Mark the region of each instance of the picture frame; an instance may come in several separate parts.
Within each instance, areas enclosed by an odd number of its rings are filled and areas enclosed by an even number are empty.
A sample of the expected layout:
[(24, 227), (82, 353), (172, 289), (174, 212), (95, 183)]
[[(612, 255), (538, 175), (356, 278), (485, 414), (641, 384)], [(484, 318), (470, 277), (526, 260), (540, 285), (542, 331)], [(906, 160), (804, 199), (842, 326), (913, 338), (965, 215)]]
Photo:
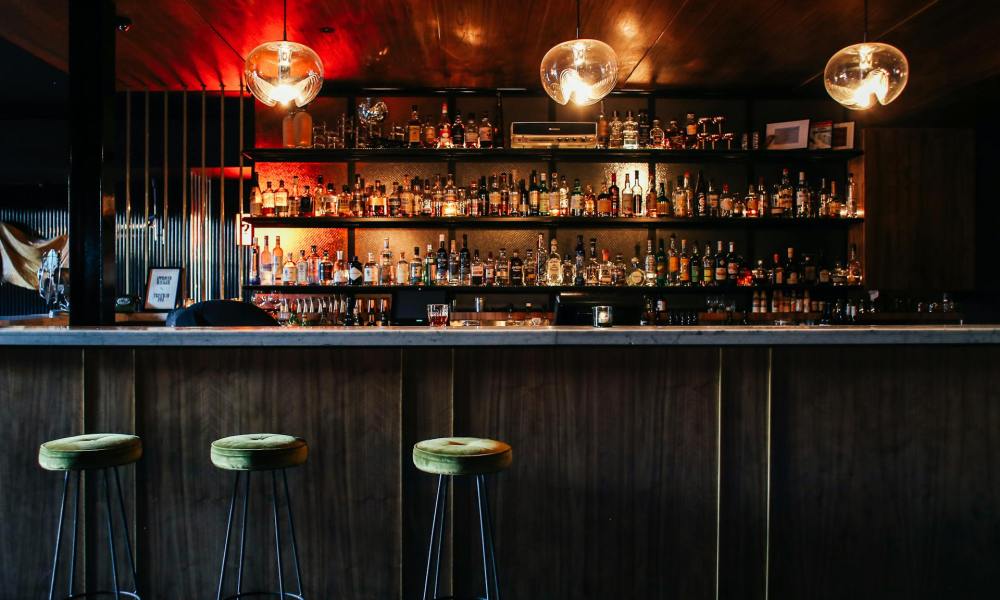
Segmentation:
[(168, 312), (178, 307), (182, 299), (184, 287), (184, 269), (180, 267), (150, 267), (148, 271), (147, 280), (143, 310), (147, 312)]
[(800, 120), (766, 124), (765, 141), (765, 148), (769, 150), (785, 150), (804, 149), (808, 148), (809, 129), (810, 119)]
[(809, 141), (808, 148), (811, 150), (826, 150), (832, 148), (832, 135), (833, 121), (818, 121), (811, 124), (809, 130)]
[(854, 148), (855, 126), (855, 122), (843, 122), (833, 124), (831, 139), (831, 148), (835, 150), (848, 150)]

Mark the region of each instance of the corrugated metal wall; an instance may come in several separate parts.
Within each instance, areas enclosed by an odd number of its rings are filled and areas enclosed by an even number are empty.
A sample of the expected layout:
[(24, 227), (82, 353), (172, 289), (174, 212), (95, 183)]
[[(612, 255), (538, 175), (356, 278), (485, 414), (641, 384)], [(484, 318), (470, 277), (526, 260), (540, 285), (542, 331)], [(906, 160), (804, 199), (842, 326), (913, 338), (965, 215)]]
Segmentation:
[[(68, 228), (67, 193), (67, 185), (45, 184), (43, 185), (20, 185), (3, 187), (3, 196), (0, 200), (0, 222), (9, 223), (38, 237), (48, 239), (65, 233)], [(46, 311), (46, 306), (36, 291), (20, 288), (7, 284), (0, 284), (0, 316), (38, 314)]]

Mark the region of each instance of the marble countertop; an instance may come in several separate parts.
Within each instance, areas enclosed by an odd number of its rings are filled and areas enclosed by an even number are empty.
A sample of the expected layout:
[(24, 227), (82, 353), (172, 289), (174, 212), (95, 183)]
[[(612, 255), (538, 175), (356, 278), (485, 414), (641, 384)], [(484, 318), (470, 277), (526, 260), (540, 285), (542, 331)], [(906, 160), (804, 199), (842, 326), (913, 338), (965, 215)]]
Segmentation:
[(403, 327), (189, 328), (139, 327), (0, 327), (0, 346), (100, 346), (139, 347), (162, 346), (220, 347), (400, 346), (538, 346), (687, 345), (692, 346), (855, 345), (1000, 344), (1000, 325), (956, 325), (952, 326), (862, 326), (840, 327), (817, 326), (717, 327), (707, 326), (685, 327), (616, 327), (604, 329), (574, 326), (526, 328), (522, 327), (455, 327), (444, 329), (424, 327)]

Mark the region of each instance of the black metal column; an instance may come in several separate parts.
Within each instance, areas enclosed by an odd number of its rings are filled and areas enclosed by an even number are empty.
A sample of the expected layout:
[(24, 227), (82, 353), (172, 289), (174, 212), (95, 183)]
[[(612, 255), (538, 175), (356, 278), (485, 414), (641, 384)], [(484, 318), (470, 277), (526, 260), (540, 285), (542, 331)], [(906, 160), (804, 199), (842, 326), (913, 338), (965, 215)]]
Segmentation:
[(69, 244), (71, 279), (70, 320), (71, 325), (113, 324), (116, 287), (114, 237), (114, 187), (111, 175), (114, 153), (115, 36), (116, 28), (114, 0), (87, 2), (67, 0), (69, 20), (70, 138), (69, 217)]

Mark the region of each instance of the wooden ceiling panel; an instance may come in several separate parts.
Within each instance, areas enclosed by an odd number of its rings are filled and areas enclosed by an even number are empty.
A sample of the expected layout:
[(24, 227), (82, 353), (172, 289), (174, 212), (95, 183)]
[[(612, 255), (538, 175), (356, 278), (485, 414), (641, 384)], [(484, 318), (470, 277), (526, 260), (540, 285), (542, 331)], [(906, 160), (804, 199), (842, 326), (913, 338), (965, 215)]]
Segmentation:
[[(574, 36), (575, 0), (288, 0), (288, 38), (312, 46), (323, 59), (326, 79), (346, 86), (451, 87), (539, 87), (538, 63), (550, 46)], [(620, 88), (773, 89), (777, 91), (822, 87), (818, 76), (832, 52), (861, 38), (863, 0), (582, 0), (582, 35), (607, 41), (620, 55)], [(257, 44), (282, 37), (282, 0), (117, 0), (118, 12), (133, 19), (132, 31), (119, 34), (118, 77), (121, 88), (178, 89), (237, 87), (244, 58)], [(994, 1), (904, 0), (870, 0), (870, 37), (883, 39), (903, 49), (911, 61), (911, 88), (883, 114), (920, 106), (961, 85), (966, 85), (1000, 73), (1000, 51), (990, 41), (1000, 27), (1000, 3)], [(63, 70), (67, 67), (66, 0), (6, 0), (0, 32), (9, 40)]]

